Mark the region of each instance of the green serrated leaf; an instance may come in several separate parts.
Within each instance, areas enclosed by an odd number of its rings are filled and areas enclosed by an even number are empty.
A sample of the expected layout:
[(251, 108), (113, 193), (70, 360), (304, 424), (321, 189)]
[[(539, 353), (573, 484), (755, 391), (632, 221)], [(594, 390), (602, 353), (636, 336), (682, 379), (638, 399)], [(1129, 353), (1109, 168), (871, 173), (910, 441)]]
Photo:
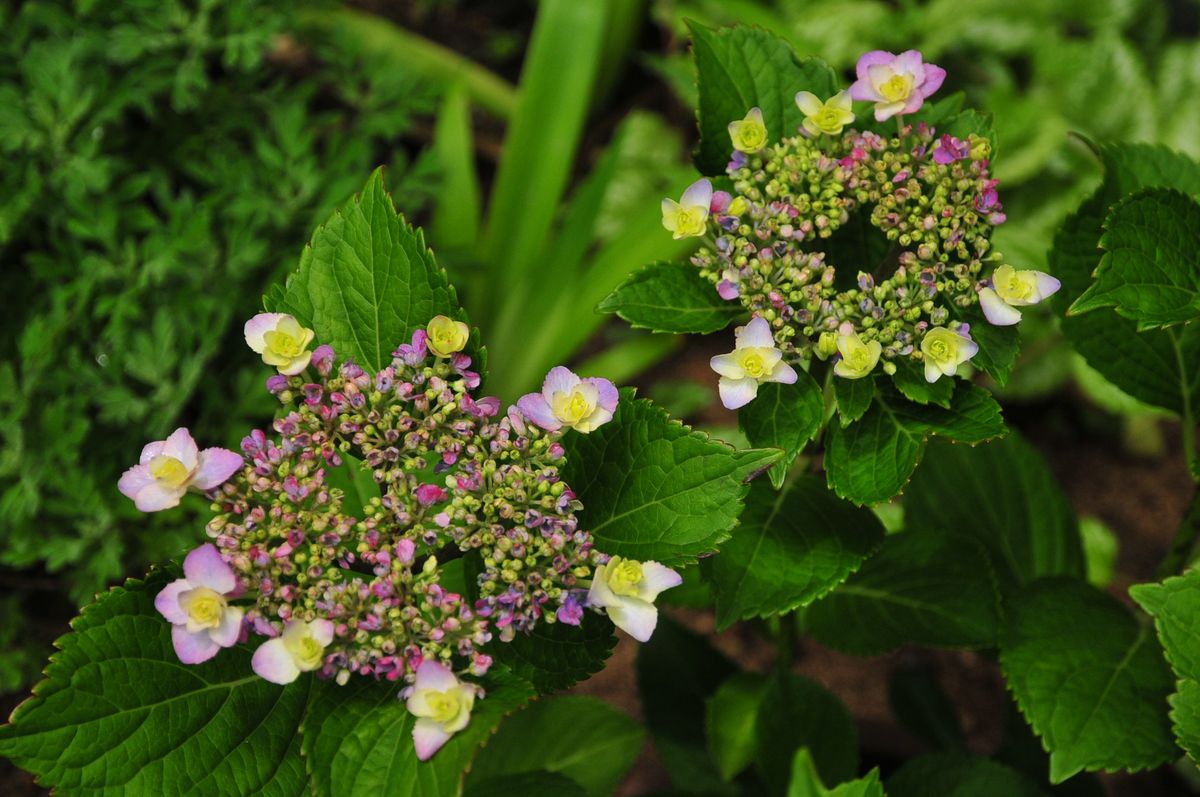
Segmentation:
[(256, 794), (295, 797), (307, 793), (307, 780), (299, 753), (300, 727), (312, 680), (307, 676), (286, 688), (271, 684), (252, 673), (249, 649), (240, 645), (201, 665), (181, 665), (172, 647), (171, 626), (154, 610), (153, 598), (172, 578), (160, 570), (143, 581), (133, 580), (100, 596), (72, 624), (73, 630), (61, 639), (43, 680), (0, 730), (0, 753), (62, 795), (187, 794), (205, 795)]
[(978, 303), (956, 311), (962, 321), (969, 324), (972, 337), (979, 346), (979, 350), (971, 361), (972, 365), (990, 376), (1001, 386), (1006, 385), (1009, 376), (1017, 361), (1021, 346), (1021, 338), (1020, 325), (1004, 326), (997, 326), (987, 322)]
[(896, 390), (909, 400), (919, 404), (935, 404), (946, 409), (950, 408), (955, 385), (954, 379), (940, 379), (930, 384), (925, 378), (923, 368), (914, 360), (902, 359), (896, 363), (897, 369), (892, 378)]
[(461, 793), (464, 775), (482, 742), (505, 717), (533, 697), (533, 689), (525, 682), (495, 667), (485, 683), (487, 697), (476, 701), (469, 725), (450, 739), (428, 762), (418, 762), (412, 740), (414, 717), (406, 709), (395, 684), (356, 677), (343, 687), (328, 681), (317, 681), (304, 723), (303, 751), (315, 793), (324, 797), (353, 797), (364, 794), (385, 794), (400, 797), (456, 797)]
[(706, 702), (706, 732), (709, 752), (723, 781), (729, 782), (753, 762), (755, 753), (755, 741), (754, 730), (761, 701), (767, 685), (767, 678), (755, 673), (738, 673), (723, 683)]
[(675, 566), (689, 564), (727, 539), (741, 511), (747, 480), (769, 468), (782, 454), (775, 450), (738, 451), (670, 419), (666, 412), (647, 400), (634, 398), (633, 391), (625, 389), (613, 419), (589, 434), (569, 433), (562, 440), (567, 452), (562, 475), (586, 506), (580, 513), (581, 526), (590, 529), (598, 549), (608, 553)]
[(994, 568), (1004, 589), (1014, 589), (1038, 577), (1058, 574), (1084, 577), (1084, 560), (1077, 521), (1069, 503), (1039, 455), (1016, 434), (972, 448), (940, 441), (931, 443), (906, 493), (905, 506), (910, 528), (952, 528), (974, 537), (987, 548)]
[(757, 767), (767, 785), (769, 795), (784, 795), (788, 790), (793, 759), (799, 748), (808, 748), (823, 781), (836, 783), (853, 778), (858, 767), (858, 745), (856, 728), (846, 707), (831, 693), (815, 681), (787, 672), (777, 672), (771, 679), (763, 696), (756, 724)]
[[(332, 346), (340, 357), (351, 359), (368, 371), (375, 372), (392, 362), (391, 352), (437, 314), (467, 320), (444, 270), (435, 262), (420, 230), (412, 228), (396, 210), (384, 187), (382, 169), (377, 169), (361, 192), (317, 229), (301, 257), (299, 269), (289, 276), (282, 291), (271, 292), (264, 300), (269, 311), (288, 313), (316, 332), (317, 341)], [(477, 333), (473, 331), (468, 350), (480, 365)]]
[(873, 378), (848, 379), (837, 377), (834, 381), (834, 390), (841, 426), (846, 426), (858, 420), (867, 412), (876, 393), (875, 382)]
[(863, 778), (839, 784), (831, 789), (825, 787), (818, 773), (810, 751), (806, 748), (800, 748), (793, 760), (791, 778), (786, 797), (886, 797), (880, 779), (878, 769), (874, 769)]
[(887, 537), (881, 549), (831, 594), (809, 607), (805, 615), (806, 627), (815, 638), (832, 647), (862, 656), (881, 653), (908, 643), (936, 647), (975, 649), (993, 646), (998, 639), (1001, 616), (999, 591), (985, 548), (973, 538), (960, 533), (921, 531), (904, 531)]
[(708, 175), (723, 174), (732, 150), (727, 127), (730, 122), (742, 119), (752, 106), (761, 108), (770, 141), (774, 142), (795, 134), (804, 118), (793, 100), (797, 91), (806, 90), (824, 98), (836, 92), (837, 78), (828, 65), (816, 58), (798, 59), (786, 41), (761, 28), (741, 26), (712, 29), (690, 21), (699, 97), (698, 115), (700, 142), (695, 161), (700, 173)]
[(1056, 577), (1035, 581), (1010, 598), (1000, 658), (1001, 668), (1021, 710), (1050, 755), (1051, 782), (1060, 783), (1081, 770), (1139, 770), (1159, 766), (1179, 756), (1163, 706), (1174, 683), (1154, 634), (1111, 596), (1077, 579)]
[(1141, 584), (1130, 588), (1130, 594), (1146, 612), (1153, 617), (1156, 631), (1167, 660), (1178, 679), (1175, 693), (1170, 698), (1172, 726), (1178, 742), (1193, 760), (1200, 760), (1200, 623), (1200, 571), (1192, 570), (1183, 575), (1169, 578), (1159, 584)]
[(942, 688), (930, 667), (904, 666), (894, 671), (888, 681), (888, 696), (892, 713), (904, 727), (927, 742), (934, 750), (966, 751), (965, 736), (956, 706)]
[[(1135, 322), (1109, 313), (1090, 313), (1062, 318), (1062, 330), (1091, 367), (1127, 394), (1149, 404), (1177, 412), (1182, 409), (1185, 390), (1191, 399), (1200, 396), (1200, 370), (1189, 364), (1200, 361), (1200, 325), (1186, 325), (1182, 329), (1150, 330), (1139, 333)], [(1062, 315), (1089, 286), (1092, 274), (1101, 259), (1099, 243), (1109, 207), (1126, 195), (1143, 188), (1155, 186), (1171, 187), (1190, 195), (1200, 194), (1200, 166), (1189, 158), (1165, 148), (1141, 144), (1123, 144), (1103, 148), (1100, 153), (1105, 166), (1104, 184), (1059, 228), (1049, 258), (1051, 270), (1062, 282), (1062, 288), (1053, 298), (1056, 311)]]
[(712, 580), (717, 602), (717, 624), (720, 631), (742, 619), (771, 616), (797, 608), (822, 597), (852, 574), (883, 540), (885, 531), (873, 513), (835, 497), (816, 476), (797, 476), (776, 493), (765, 483), (753, 484), (739, 527), (712, 562)]
[(920, 460), (928, 437), (933, 434), (972, 444), (1003, 436), (1006, 432), (999, 406), (985, 389), (958, 379), (949, 409), (906, 401), (897, 391), (885, 386), (862, 418), (848, 426), (830, 425), (824, 463), (829, 485), (840, 496), (859, 504), (872, 504), (886, 501), (901, 492)]
[(1200, 206), (1187, 195), (1168, 188), (1150, 188), (1126, 197), (1114, 206), (1106, 219), (1100, 245), (1106, 251), (1094, 273), (1094, 281), (1071, 306), (1070, 314), (1081, 314), (1101, 308), (1112, 307), (1118, 314), (1135, 322), (1140, 330), (1183, 323), (1200, 316), (1200, 272), (1195, 255), (1200, 245)]
[(739, 427), (751, 445), (762, 448), (780, 448), (783, 452), (782, 459), (771, 467), (769, 474), (772, 485), (778, 488), (782, 485), (795, 458), (807, 443), (816, 436), (822, 425), (824, 413), (824, 400), (821, 388), (806, 371), (797, 370), (797, 382), (793, 385), (766, 383), (760, 387), (757, 397), (738, 412)]
[(581, 786), (588, 797), (603, 797), (612, 793), (637, 756), (643, 743), (644, 731), (632, 718), (595, 697), (567, 696), (540, 700), (505, 720), (472, 764), (467, 783), (468, 794), (479, 783), (501, 776), (546, 771), (566, 776)]
[(488, 648), (494, 658), (511, 669), (513, 673), (530, 682), (540, 694), (567, 688), (601, 670), (617, 642), (612, 623), (606, 617), (590, 612), (585, 614), (580, 626), (540, 622), (528, 633), (517, 633), (510, 642), (496, 642)]
[(924, 797), (935, 794), (939, 797), (1045, 797), (1045, 792), (1019, 772), (997, 762), (956, 753), (941, 753), (924, 756), (910, 761), (886, 780), (887, 797)]
[(720, 331), (745, 313), (739, 303), (722, 300), (711, 283), (701, 277), (697, 268), (687, 263), (665, 263), (659, 262), (646, 267), (633, 274), (596, 307), (597, 312), (614, 313), (634, 327), (648, 329), (654, 332), (705, 334)]

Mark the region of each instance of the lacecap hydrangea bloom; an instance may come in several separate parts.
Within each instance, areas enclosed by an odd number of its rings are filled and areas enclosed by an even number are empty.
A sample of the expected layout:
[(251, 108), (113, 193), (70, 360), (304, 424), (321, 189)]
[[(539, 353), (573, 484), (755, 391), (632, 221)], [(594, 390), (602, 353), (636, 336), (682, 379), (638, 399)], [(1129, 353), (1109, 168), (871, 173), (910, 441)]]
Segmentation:
[[(988, 324), (1009, 325), (1020, 319), (1020, 308), (1042, 301), (1059, 289), (1059, 282), (1045, 273), (1011, 267), (991, 245), (992, 231), (1006, 219), (989, 165), (990, 142), (973, 134), (960, 138), (903, 120), (940, 88), (946, 73), (913, 50), (897, 55), (876, 50), (859, 59), (856, 83), (828, 98), (800, 90), (795, 99), (805, 119), (799, 130), (777, 142), (760, 141), (763, 117), (753, 109), (730, 125), (731, 158), (726, 171), (733, 191), (715, 191), (709, 179), (699, 180), (685, 191), (680, 201), (663, 200), (663, 224), (677, 237), (700, 237), (703, 245), (691, 259), (723, 300), (740, 302), (754, 320), (738, 331), (735, 351), (713, 359), (724, 405), (734, 409), (752, 400), (763, 381), (787, 381), (793, 367), (807, 368), (813, 357), (830, 361), (837, 378), (861, 379), (880, 369), (893, 374), (901, 361), (913, 361), (930, 382), (953, 374), (979, 350), (965, 317), (977, 304)], [(831, 240), (859, 213), (890, 242), (891, 250), (882, 264), (836, 263), (827, 258)], [(872, 103), (876, 120), (897, 119), (897, 132), (888, 136), (854, 127), (853, 100)], [(754, 344), (743, 340), (753, 326)]]
[[(426, 759), (469, 722), (474, 702), (487, 696), (480, 680), (493, 664), (486, 645), (506, 642), (542, 623), (580, 624), (585, 610), (604, 614), (642, 641), (654, 628), (656, 594), (680, 582), (677, 573), (659, 564), (619, 559), (600, 552), (576, 518), (581, 503), (558, 473), (565, 454), (563, 433), (590, 433), (612, 419), (620, 397), (611, 382), (554, 368), (542, 387), (502, 413), (498, 398), (476, 395), (481, 380), (465, 350), (470, 336), (466, 324), (440, 315), (395, 349), (390, 365), (371, 375), (324, 344), (308, 350), (315, 336), (289, 315), (261, 314), (246, 325), (247, 344), (277, 371), (266, 384), (283, 406), (270, 433), (255, 429), (241, 442), (241, 452), (205, 458), (182, 429), (166, 441), (148, 445), (140, 464), (122, 479), (121, 489), (148, 511), (164, 507), (163, 490), (176, 501), (190, 487), (207, 494), (214, 515), (205, 528), (211, 541), (186, 556), (183, 575), (157, 595), (156, 607), (171, 625), (176, 652), (184, 663), (202, 662), (241, 640), (257, 646), (250, 667), (263, 679), (286, 685), (307, 672), (343, 683), (356, 676), (397, 682), (397, 695), (417, 718), (413, 738), (419, 758)], [(365, 469), (380, 489), (357, 514), (350, 513), (343, 490), (332, 485), (329, 475), (339, 468)], [(464, 557), (471, 561), (470, 597), (447, 586), (452, 562), (461, 581)], [(179, 466), (155, 459), (170, 456)]]

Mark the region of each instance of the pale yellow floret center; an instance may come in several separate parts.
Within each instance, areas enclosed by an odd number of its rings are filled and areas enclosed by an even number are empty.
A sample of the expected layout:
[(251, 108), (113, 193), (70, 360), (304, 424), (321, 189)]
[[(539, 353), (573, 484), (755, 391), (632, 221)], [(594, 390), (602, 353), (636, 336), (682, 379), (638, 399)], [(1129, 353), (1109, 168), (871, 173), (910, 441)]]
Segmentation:
[(819, 129), (826, 133), (835, 134), (839, 132), (844, 125), (841, 111), (835, 107), (827, 104), (822, 107), (813, 118), (814, 122)]
[(736, 130), (739, 148), (745, 151), (757, 151), (765, 145), (767, 136), (765, 126), (759, 123), (743, 121)]
[(301, 354), (303, 350), (302, 338), (296, 337), (283, 330), (277, 329), (265, 333), (263, 337), (268, 351), (282, 358), (292, 359)]
[(952, 348), (946, 340), (939, 339), (930, 340), (927, 350), (930, 357), (938, 362), (946, 362), (952, 359), (954, 355)]
[(615, 594), (625, 596), (637, 596), (644, 576), (642, 563), (631, 560), (623, 560), (615, 556), (609, 563), (606, 569), (606, 578), (609, 587)]
[(431, 321), (427, 328), (430, 348), (439, 356), (447, 356), (462, 350), (465, 346), (468, 338), (469, 332), (465, 324), (446, 317), (437, 317)]
[(168, 488), (177, 488), (183, 486), (188, 478), (189, 472), (186, 466), (178, 458), (160, 454), (152, 458), (149, 464), (150, 473), (157, 483)]
[(310, 670), (315, 669), (322, 663), (324, 656), (324, 647), (311, 636), (307, 634), (299, 638), (287, 640), (288, 649), (297, 665), (302, 670)]
[(445, 691), (429, 691), (424, 696), (429, 712), (428, 718), (439, 724), (444, 725), (449, 724), (455, 720), (463, 709), (463, 700), (458, 688)]
[(593, 403), (577, 388), (569, 393), (555, 393), (553, 400), (553, 411), (560, 420), (567, 424), (573, 424), (584, 419), (592, 413), (594, 409)]
[(189, 619), (189, 624), (197, 630), (204, 628), (215, 628), (220, 625), (226, 605), (224, 597), (210, 588), (198, 587), (191, 591), (186, 600), (185, 610)]
[(1026, 274), (1011, 268), (1006, 269), (1002, 266), (994, 276), (994, 285), (997, 293), (1008, 302), (1021, 301), (1027, 302), (1032, 299), (1036, 292), (1036, 278), (1030, 274)]
[(907, 99), (913, 88), (913, 76), (906, 74), (894, 74), (877, 87), (880, 94), (889, 102), (897, 102)]
[(864, 370), (871, 365), (871, 361), (870, 353), (866, 346), (854, 346), (846, 358), (848, 365), (856, 371)]
[(706, 227), (706, 215), (702, 209), (697, 207), (681, 208), (678, 213), (676, 220), (676, 225), (678, 232), (688, 235), (702, 235)]
[(740, 350), (736, 352), (738, 366), (742, 369), (746, 376), (756, 379), (761, 379), (769, 376), (771, 369), (761, 348), (753, 347)]

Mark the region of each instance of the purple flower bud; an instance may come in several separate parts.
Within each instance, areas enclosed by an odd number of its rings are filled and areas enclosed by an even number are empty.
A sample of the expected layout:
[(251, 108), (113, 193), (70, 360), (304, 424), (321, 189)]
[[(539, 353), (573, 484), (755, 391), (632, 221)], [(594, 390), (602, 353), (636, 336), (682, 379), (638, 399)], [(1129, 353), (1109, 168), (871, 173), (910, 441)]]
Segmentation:
[(321, 345), (314, 350), (310, 362), (321, 376), (328, 376), (332, 370), (335, 357), (335, 353), (332, 347), (328, 345)]
[(940, 137), (933, 152), (933, 162), (943, 165), (947, 165), (956, 161), (967, 159), (970, 154), (970, 146), (968, 142), (947, 134)]
[(266, 380), (266, 389), (274, 395), (278, 395), (288, 388), (288, 377), (281, 374), (274, 374)]
[(568, 593), (565, 601), (558, 609), (556, 615), (558, 621), (565, 624), (579, 626), (583, 616), (583, 608), (573, 593)]
[(410, 565), (414, 560), (416, 548), (416, 544), (413, 540), (405, 538), (399, 541), (396, 545), (396, 552), (397, 560), (406, 565)]

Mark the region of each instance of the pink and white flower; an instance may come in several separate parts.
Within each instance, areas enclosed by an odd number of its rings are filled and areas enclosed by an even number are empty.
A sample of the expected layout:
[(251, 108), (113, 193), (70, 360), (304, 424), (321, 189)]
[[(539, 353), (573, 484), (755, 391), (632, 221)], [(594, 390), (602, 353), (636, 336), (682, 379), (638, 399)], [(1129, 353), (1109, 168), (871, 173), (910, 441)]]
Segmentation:
[(711, 358), (710, 365), (720, 376), (718, 387), (722, 403), (727, 409), (738, 409), (756, 398), (760, 384), (767, 382), (793, 384), (798, 379), (795, 370), (782, 359), (782, 352), (776, 347), (769, 322), (757, 315), (746, 325), (735, 330), (735, 351)]
[(166, 440), (149, 443), (142, 450), (138, 464), (127, 470), (118, 481), (118, 489), (133, 501), (139, 511), (154, 512), (177, 506), (190, 487), (203, 492), (213, 489), (225, 482), (244, 465), (243, 457), (235, 452), (222, 448), (208, 448), (200, 450), (187, 429), (181, 427), (173, 432)]
[(417, 668), (414, 684), (407, 699), (406, 708), (417, 718), (413, 731), (414, 744), (418, 759), (424, 761), (433, 756), (453, 735), (467, 726), (476, 695), (475, 689), (471, 684), (460, 681), (448, 667), (432, 659), (425, 659)]
[(879, 121), (884, 121), (898, 114), (910, 114), (920, 109), (926, 99), (940, 88), (946, 75), (945, 69), (932, 64), (924, 63), (922, 55), (918, 50), (909, 50), (898, 55), (884, 51), (871, 51), (861, 56), (856, 65), (857, 81), (851, 85), (849, 92), (852, 99), (875, 102), (875, 118)]
[(155, 599), (155, 609), (172, 624), (172, 639), (174, 650), (184, 664), (195, 664), (209, 660), (221, 649), (234, 645), (240, 636), (244, 614), (242, 608), (228, 605), (228, 598), (238, 591), (238, 582), (232, 569), (222, 558), (214, 545), (205, 544), (187, 554), (183, 564), (184, 577), (169, 584), (158, 593)]
[(517, 401), (517, 407), (526, 418), (547, 431), (557, 431), (565, 427), (584, 433), (590, 432), (612, 419), (619, 400), (619, 393), (612, 382), (603, 378), (581, 378), (562, 365), (551, 369), (545, 378), (541, 393), (528, 393)]
[(1057, 292), (1061, 286), (1060, 281), (1048, 274), (1033, 269), (1019, 270), (1006, 264), (997, 267), (987, 284), (978, 291), (980, 305), (989, 323), (999, 326), (1014, 325), (1020, 321), (1022, 314), (1017, 308), (1036, 304)]
[(252, 350), (261, 355), (264, 363), (277, 367), (280, 374), (290, 376), (299, 374), (307, 367), (313, 355), (307, 348), (315, 336), (314, 331), (304, 327), (291, 315), (279, 313), (259, 313), (244, 324), (244, 337), (247, 344)]
[(682, 584), (682, 578), (679, 573), (655, 561), (640, 562), (614, 555), (607, 563), (596, 568), (588, 595), (589, 606), (604, 608), (614, 624), (642, 643), (648, 641), (656, 628), (658, 611), (653, 602), (661, 592)]
[(287, 684), (296, 680), (301, 673), (319, 669), (324, 663), (325, 649), (333, 639), (335, 627), (331, 621), (319, 619), (310, 622), (294, 620), (287, 623), (282, 634), (262, 644), (255, 652), (252, 658), (252, 670), (261, 677), (276, 684)]

